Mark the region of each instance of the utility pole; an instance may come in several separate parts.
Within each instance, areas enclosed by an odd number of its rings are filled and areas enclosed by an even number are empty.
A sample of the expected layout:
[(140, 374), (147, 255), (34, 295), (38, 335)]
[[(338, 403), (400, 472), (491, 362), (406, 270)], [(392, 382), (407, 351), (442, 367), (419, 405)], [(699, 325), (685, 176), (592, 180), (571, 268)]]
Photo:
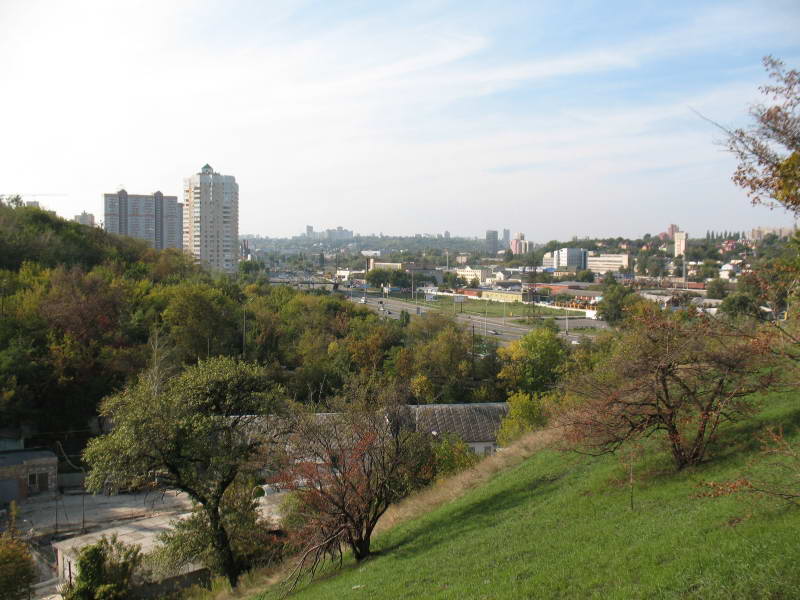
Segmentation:
[(475, 378), (475, 326), (472, 322), (472, 348), (471, 357), (472, 377), (473, 381)]

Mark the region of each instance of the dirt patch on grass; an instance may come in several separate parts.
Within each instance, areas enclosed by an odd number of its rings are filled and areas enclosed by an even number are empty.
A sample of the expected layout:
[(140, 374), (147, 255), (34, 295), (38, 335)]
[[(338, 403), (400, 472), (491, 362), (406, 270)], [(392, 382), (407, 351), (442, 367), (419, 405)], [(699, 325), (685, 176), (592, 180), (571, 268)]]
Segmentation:
[(376, 532), (384, 531), (409, 520), (414, 519), (462, 496), (467, 492), (487, 482), (497, 473), (514, 466), (560, 439), (560, 432), (550, 429), (531, 433), (491, 456), (484, 459), (472, 468), (447, 479), (437, 482), (432, 486), (414, 494), (397, 504), (390, 507), (378, 523)]

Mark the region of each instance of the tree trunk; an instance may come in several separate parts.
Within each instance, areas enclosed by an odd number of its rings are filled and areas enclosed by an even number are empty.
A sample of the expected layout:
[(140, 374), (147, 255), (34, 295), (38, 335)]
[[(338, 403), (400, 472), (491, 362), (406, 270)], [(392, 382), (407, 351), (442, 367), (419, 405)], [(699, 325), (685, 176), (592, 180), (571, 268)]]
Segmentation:
[(208, 507), (206, 510), (209, 520), (209, 525), (211, 530), (213, 546), (221, 566), (222, 571), (228, 580), (232, 589), (237, 587), (240, 570), (235, 560), (228, 535), (221, 523), (218, 507)]
[(671, 450), (678, 470), (682, 470), (688, 463), (685, 450), (683, 447), (681, 435), (674, 425), (670, 424), (668, 427), (668, 435), (670, 442)]
[(370, 555), (370, 536), (366, 536), (351, 543), (351, 547), (355, 558), (358, 563)]

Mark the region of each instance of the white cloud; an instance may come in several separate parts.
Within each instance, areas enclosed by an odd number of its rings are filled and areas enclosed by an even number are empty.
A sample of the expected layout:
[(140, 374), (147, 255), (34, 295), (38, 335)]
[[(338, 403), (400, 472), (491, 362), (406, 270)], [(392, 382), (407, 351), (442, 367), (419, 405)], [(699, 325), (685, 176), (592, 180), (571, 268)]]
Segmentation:
[[(699, 198), (711, 208), (701, 216), (708, 221), (716, 208), (745, 201), (727, 181), (732, 162), (712, 144), (714, 133), (688, 110), (689, 106), (723, 120), (739, 116), (756, 89), (748, 73), (740, 83), (707, 86), (703, 93), (649, 103), (621, 97), (617, 106), (597, 106), (589, 96), (582, 103), (502, 116), (475, 108), (468, 114), (451, 114), (455, 104), (538, 82), (573, 81), (580, 77), (615, 72), (637, 73), (648, 61), (725, 46), (734, 35), (762, 36), (772, 27), (784, 32), (798, 23), (795, 17), (780, 19), (750, 7), (706, 11), (680, 28), (553, 56), (539, 48), (536, 59), (492, 55), (494, 40), (485, 32), (441, 25), (391, 26), (364, 18), (295, 39), (283, 29), (294, 10), (289, 2), (254, 35), (251, 27), (240, 39), (230, 17), (214, 23), (213, 14), (228, 4), (71, 2), (16, 4), (0, 13), (0, 75), (8, 88), (0, 97), (1, 164), (0, 192), (64, 191), (70, 195), (56, 208), (67, 216), (85, 209), (101, 213), (101, 194), (123, 183), (131, 190), (179, 193), (181, 180), (207, 162), (241, 182), (241, 231), (287, 235), (312, 222), (319, 227), (342, 225), (366, 232), (430, 230), (477, 233), (493, 223), (520, 229), (539, 239), (579, 233), (636, 233), (654, 221), (696, 218)], [(740, 211), (735, 218), (742, 222), (751, 214)], [(538, 168), (505, 168), (533, 164)]]

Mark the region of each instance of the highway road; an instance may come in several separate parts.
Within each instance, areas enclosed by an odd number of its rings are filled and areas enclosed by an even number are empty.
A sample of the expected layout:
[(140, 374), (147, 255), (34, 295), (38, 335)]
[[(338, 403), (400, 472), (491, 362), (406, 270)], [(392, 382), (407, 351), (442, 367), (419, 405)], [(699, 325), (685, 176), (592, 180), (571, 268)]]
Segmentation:
[[(485, 318), (472, 314), (444, 311), (438, 311), (455, 317), (457, 321), (470, 329), (474, 326), (475, 333), (488, 337), (492, 337), (504, 345), (521, 337), (530, 331), (530, 327), (514, 323), (509, 319), (495, 318), (491, 317)], [(423, 314), (429, 311), (437, 311), (437, 309), (424, 306), (419, 306), (410, 302), (389, 297), (383, 298), (372, 296), (367, 296), (367, 306), (373, 310), (380, 312), (389, 318), (399, 318), (400, 312), (405, 309), (410, 315)], [(585, 334), (580, 330), (572, 329), (584, 327), (607, 328), (607, 323), (591, 319), (570, 317), (569, 319), (559, 318), (555, 320), (561, 331), (561, 335), (570, 341), (579, 341)], [(356, 303), (361, 303), (362, 297), (355, 295), (349, 299)], [(570, 331), (566, 332), (568, 324)], [(383, 305), (384, 311), (380, 310)]]

